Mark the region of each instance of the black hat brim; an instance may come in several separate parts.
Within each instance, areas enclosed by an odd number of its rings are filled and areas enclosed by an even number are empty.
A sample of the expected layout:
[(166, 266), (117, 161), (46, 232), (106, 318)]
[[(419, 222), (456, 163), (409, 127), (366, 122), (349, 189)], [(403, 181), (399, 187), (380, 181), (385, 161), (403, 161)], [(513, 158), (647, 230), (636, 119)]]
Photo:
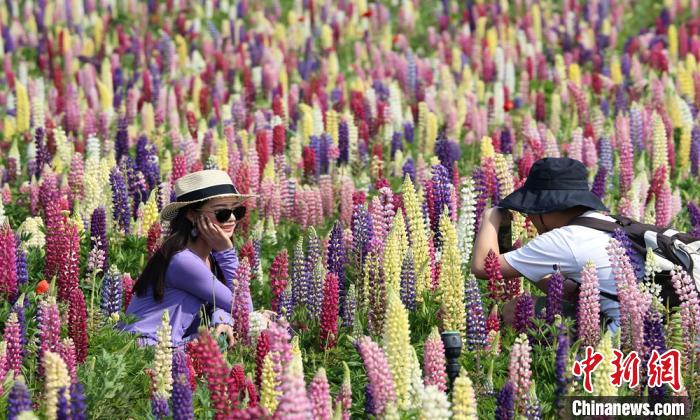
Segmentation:
[(560, 211), (579, 206), (587, 207), (593, 210), (608, 211), (608, 209), (598, 197), (588, 190), (530, 190), (523, 186), (510, 194), (498, 203), (498, 207), (504, 208), (527, 214), (539, 214)]

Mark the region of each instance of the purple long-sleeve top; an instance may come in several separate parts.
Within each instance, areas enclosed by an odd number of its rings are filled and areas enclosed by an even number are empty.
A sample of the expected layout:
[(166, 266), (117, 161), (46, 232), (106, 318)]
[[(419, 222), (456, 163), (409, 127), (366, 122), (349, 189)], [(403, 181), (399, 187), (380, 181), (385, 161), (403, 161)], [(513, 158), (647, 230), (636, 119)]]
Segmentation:
[[(157, 341), (157, 331), (160, 327), (163, 313), (167, 308), (169, 312), (173, 346), (179, 346), (186, 342), (183, 337), (197, 317), (203, 304), (212, 304), (215, 308), (211, 318), (211, 324), (234, 324), (231, 315), (233, 295), (229, 287), (218, 280), (200, 257), (187, 248), (174, 254), (169, 263), (165, 276), (165, 287), (162, 301), (156, 302), (151, 291), (141, 296), (134, 295), (125, 313), (136, 315), (138, 321), (125, 326), (122, 330), (141, 335), (141, 343), (154, 345)], [(225, 278), (230, 285), (233, 281), (234, 275), (239, 263), (235, 247), (231, 249), (211, 254), (223, 272)], [(249, 300), (249, 309), (253, 310), (252, 300)]]

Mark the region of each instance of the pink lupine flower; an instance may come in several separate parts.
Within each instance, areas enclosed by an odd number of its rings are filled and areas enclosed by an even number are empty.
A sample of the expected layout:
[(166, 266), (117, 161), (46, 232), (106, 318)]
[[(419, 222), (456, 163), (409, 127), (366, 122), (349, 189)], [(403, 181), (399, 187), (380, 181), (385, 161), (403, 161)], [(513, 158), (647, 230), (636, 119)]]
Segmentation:
[(6, 371), (14, 370), (14, 377), (20, 376), (23, 360), (23, 350), (21, 334), (21, 328), (16, 313), (12, 312), (8, 318), (4, 329), (3, 338), (6, 343), (5, 365), (4, 367)]
[(424, 382), (425, 386), (434, 385), (441, 391), (445, 392), (447, 388), (446, 372), (445, 368), (446, 364), (444, 350), (444, 345), (436, 327), (435, 326), (425, 342), (423, 359), (424, 361)]
[(59, 349), (59, 354), (65, 363), (72, 381), (75, 382), (77, 379), (77, 371), (76, 350), (72, 338), (64, 338), (60, 344)]
[(700, 332), (698, 326), (700, 319), (700, 303), (697, 292), (693, 283), (693, 278), (686, 272), (677, 265), (671, 273), (672, 277), (671, 280), (674, 288), (681, 301), (680, 312), (684, 343), (684, 362), (691, 362), (695, 349), (695, 342)]
[(61, 321), (59, 310), (54, 297), (50, 297), (39, 302), (37, 313), (37, 318), (39, 342), (39, 353), (40, 359), (45, 351), (59, 352), (60, 341)]
[(330, 420), (331, 416), (331, 407), (330, 388), (326, 376), (325, 369), (321, 366), (309, 386), (308, 392), (308, 396), (312, 406), (312, 415), (314, 419), (321, 420)]
[(0, 261), (3, 261), (3, 268), (0, 272), (0, 296), (3, 296), (9, 300), (16, 296), (18, 290), (18, 286), (16, 264), (16, 245), (14, 233), (8, 224), (0, 225)]
[(530, 365), (531, 364), (530, 345), (526, 334), (520, 334), (511, 348), (509, 370), (509, 382), (513, 384), (515, 389), (516, 405), (522, 410), (528, 401), (528, 395), (530, 391), (532, 373)]
[(599, 318), (600, 305), (599, 307), (599, 291), (598, 293), (599, 282), (595, 265), (591, 262), (587, 262), (581, 273), (581, 279), (582, 277), (579, 299), (577, 322), (578, 335), (584, 345), (597, 346), (600, 337)]
[(324, 292), (321, 319), (320, 342), (323, 349), (333, 348), (335, 345), (337, 337), (339, 296), (338, 291), (338, 276), (332, 272), (328, 272), (324, 283)]
[(672, 199), (670, 187), (667, 180), (665, 181), (658, 192), (656, 193), (655, 210), (656, 219), (655, 223), (657, 227), (666, 227), (671, 223), (672, 209)]
[(358, 339), (355, 343), (357, 350), (362, 358), (368, 379), (367, 391), (371, 398), (371, 406), (366, 408), (366, 412), (379, 416), (386, 412), (388, 406), (396, 404), (396, 394), (394, 386), (393, 378), (388, 366), (387, 358), (383, 350), (374, 342), (367, 335)]
[(242, 258), (238, 269), (236, 273), (236, 280), (234, 288), (234, 300), (232, 304), (232, 316), (234, 320), (234, 329), (238, 337), (242, 339), (244, 343), (249, 344), (250, 340), (248, 333), (249, 329), (249, 310), (250, 290), (249, 286), (250, 276), (250, 266), (248, 258)]

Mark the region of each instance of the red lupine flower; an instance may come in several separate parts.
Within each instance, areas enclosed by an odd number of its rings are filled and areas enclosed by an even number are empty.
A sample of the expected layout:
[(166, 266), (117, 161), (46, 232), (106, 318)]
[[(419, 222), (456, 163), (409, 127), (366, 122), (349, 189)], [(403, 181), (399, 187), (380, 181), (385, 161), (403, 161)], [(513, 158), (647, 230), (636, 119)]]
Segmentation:
[(76, 355), (76, 361), (81, 364), (87, 357), (88, 338), (87, 329), (87, 314), (85, 302), (82, 290), (78, 287), (74, 287), (71, 291), (69, 299), (68, 323), (69, 335), (75, 345)]
[(321, 346), (324, 350), (335, 346), (337, 335), (338, 306), (339, 302), (338, 289), (338, 278), (335, 273), (329, 272), (326, 276), (324, 288), (324, 296), (321, 317), (321, 323), (320, 338)]
[(288, 251), (284, 249), (276, 255), (276, 256), (270, 268), (270, 285), (273, 296), (272, 301), (272, 310), (278, 312), (280, 308), (279, 307), (280, 298), (282, 294), (287, 286), (289, 276), (288, 273)]

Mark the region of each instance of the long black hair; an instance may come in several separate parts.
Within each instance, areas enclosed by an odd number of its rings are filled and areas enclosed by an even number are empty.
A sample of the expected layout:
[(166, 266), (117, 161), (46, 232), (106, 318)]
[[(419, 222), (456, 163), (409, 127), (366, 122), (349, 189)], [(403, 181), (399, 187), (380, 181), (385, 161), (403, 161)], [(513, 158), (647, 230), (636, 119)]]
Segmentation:
[[(133, 291), (137, 296), (141, 297), (145, 296), (149, 289), (152, 288), (154, 300), (158, 302), (163, 300), (165, 288), (165, 275), (171, 259), (175, 254), (185, 249), (191, 236), (194, 225), (186, 216), (188, 210), (199, 210), (207, 201), (201, 201), (182, 208), (178, 211), (177, 215), (170, 223), (169, 235), (165, 239), (159, 248), (149, 259), (133, 287)], [(217, 278), (225, 284), (225, 280), (222, 271), (214, 259), (212, 258), (214, 272)]]

